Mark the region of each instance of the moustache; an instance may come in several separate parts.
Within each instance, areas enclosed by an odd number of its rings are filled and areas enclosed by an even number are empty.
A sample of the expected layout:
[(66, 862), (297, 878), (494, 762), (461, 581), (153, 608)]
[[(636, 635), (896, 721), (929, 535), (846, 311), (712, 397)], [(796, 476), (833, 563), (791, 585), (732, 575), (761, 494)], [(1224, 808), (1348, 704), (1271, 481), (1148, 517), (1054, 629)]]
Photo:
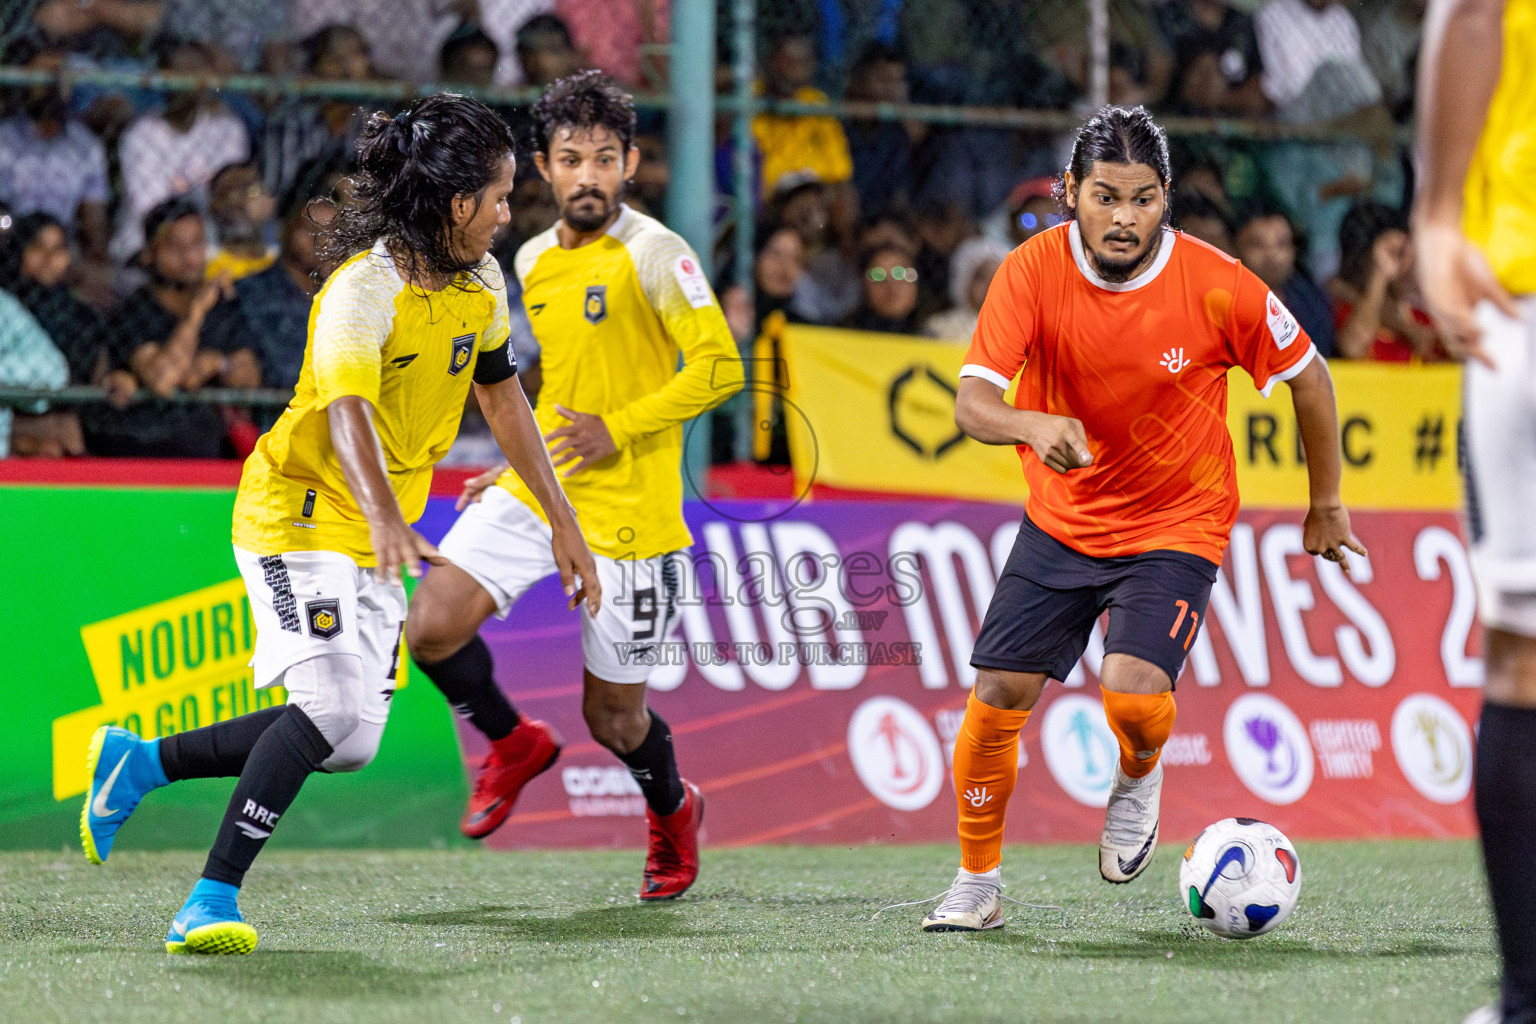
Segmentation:
[(593, 189), (589, 189), (580, 191), (572, 195), (567, 201), (569, 203), (574, 203), (583, 199), (588, 198), (596, 199), (601, 202), (606, 202), (606, 195), (599, 190)]
[(1133, 245), (1138, 244), (1140, 240), (1138, 235), (1133, 232), (1111, 232), (1104, 235), (1102, 240), (1107, 243), (1112, 242), (1125, 242)]

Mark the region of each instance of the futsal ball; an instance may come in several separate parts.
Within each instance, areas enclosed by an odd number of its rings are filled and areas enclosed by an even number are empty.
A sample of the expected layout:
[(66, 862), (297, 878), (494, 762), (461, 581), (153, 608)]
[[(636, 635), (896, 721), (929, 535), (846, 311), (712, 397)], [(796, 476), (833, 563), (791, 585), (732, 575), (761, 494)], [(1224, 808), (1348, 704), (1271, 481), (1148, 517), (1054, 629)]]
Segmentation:
[(1264, 822), (1246, 818), (1226, 818), (1204, 829), (1185, 851), (1179, 873), (1179, 897), (1198, 924), (1222, 938), (1244, 939), (1262, 935), (1278, 927), (1293, 911), (1298, 901), (1301, 883), (1301, 869), (1294, 845), (1278, 829)]

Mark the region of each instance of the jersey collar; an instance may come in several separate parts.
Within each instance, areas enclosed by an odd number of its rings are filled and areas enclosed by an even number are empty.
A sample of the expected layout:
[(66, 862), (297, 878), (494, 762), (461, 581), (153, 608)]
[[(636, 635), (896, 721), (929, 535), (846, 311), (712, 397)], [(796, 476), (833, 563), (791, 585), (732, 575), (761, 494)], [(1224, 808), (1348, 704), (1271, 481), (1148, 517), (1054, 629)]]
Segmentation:
[(632, 211), (627, 204), (620, 202), (620, 212), (608, 229), (606, 233), (610, 235), (616, 236), (621, 233), (625, 225), (632, 215)]
[(1152, 282), (1161, 272), (1170, 260), (1176, 239), (1176, 233), (1168, 228), (1162, 228), (1162, 241), (1158, 252), (1151, 266), (1135, 277), (1125, 282), (1110, 282), (1103, 279), (1092, 269), (1082, 243), (1079, 225), (1074, 219), (1070, 224), (1069, 233), (1070, 246), (1074, 260), (1081, 274), (1093, 285), (1103, 290), (1114, 292), (1125, 292), (1137, 290)]

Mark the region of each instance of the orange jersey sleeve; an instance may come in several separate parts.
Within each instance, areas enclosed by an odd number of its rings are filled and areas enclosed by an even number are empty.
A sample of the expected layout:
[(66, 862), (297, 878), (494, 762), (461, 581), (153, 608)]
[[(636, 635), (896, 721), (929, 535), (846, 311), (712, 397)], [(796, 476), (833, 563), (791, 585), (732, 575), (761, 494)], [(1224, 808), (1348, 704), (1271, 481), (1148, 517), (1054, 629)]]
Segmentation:
[(1288, 380), (1300, 372), (1316, 353), (1312, 341), (1280, 299), (1253, 273), (1239, 264), (1229, 319), (1225, 332), (1233, 363), (1248, 372), (1257, 388), (1267, 397), (1276, 383)]
[(1020, 245), (1005, 259), (994, 276), (979, 314), (977, 325), (960, 376), (979, 376), (1006, 390), (1028, 359), (1035, 339), (1037, 290), (1032, 286), (1038, 264), (1037, 254)]

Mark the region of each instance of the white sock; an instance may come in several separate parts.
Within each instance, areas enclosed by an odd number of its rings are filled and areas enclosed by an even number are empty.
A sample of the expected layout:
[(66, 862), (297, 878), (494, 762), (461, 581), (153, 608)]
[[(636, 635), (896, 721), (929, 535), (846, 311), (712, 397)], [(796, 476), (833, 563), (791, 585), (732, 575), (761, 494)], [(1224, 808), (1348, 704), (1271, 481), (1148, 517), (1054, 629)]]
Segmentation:
[(1000, 884), (1000, 866), (992, 869), (986, 872), (969, 872), (962, 868), (960, 873), (976, 878), (984, 879), (994, 883)]

